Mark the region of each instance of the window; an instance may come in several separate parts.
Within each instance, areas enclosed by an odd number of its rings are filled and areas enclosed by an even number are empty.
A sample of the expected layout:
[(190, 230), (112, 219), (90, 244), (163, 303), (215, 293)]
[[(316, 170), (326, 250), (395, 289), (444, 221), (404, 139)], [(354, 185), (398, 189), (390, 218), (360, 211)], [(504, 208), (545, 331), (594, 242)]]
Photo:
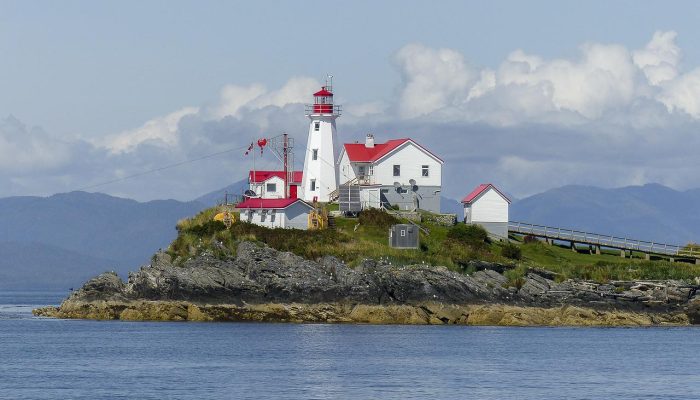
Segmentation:
[(314, 131), (319, 131), (320, 129), (320, 122), (316, 121), (315, 123), (314, 121)]
[(310, 184), (310, 191), (316, 191), (316, 181), (315, 179), (311, 179)]
[(399, 177), (400, 175), (400, 165), (393, 165), (393, 176), (395, 177)]
[(266, 191), (269, 192), (276, 192), (276, 184), (274, 183), (267, 183), (266, 186)]
[(428, 177), (429, 175), (429, 165), (422, 165), (422, 176), (424, 177)]
[(318, 149), (313, 149), (312, 152), (312, 160), (317, 160), (318, 158)]
[(369, 171), (368, 175), (372, 176), (373, 174), (374, 176), (374, 170), (373, 165), (370, 165), (369, 167)]
[(361, 178), (362, 177), (365, 175), (365, 166), (359, 166), (358, 169), (358, 174)]
[(406, 235), (406, 231), (407, 230), (403, 229), (400, 231), (401, 237), (405, 237)]

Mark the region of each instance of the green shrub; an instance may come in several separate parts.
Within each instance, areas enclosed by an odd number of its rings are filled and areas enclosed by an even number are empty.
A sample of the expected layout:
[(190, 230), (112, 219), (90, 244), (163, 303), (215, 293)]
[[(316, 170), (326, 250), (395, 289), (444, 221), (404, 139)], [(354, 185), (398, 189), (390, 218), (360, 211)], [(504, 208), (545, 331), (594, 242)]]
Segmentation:
[(535, 236), (531, 235), (525, 235), (523, 238), (523, 243), (526, 244), (535, 243), (539, 243), (540, 241)]
[(370, 226), (387, 229), (391, 227), (391, 226), (400, 222), (397, 218), (390, 214), (382, 210), (378, 209), (368, 209), (360, 212), (358, 219), (360, 224), (364, 226)]
[(522, 253), (521, 249), (518, 245), (511, 243), (506, 243), (501, 250), (501, 255), (504, 257), (515, 260), (522, 260)]
[(447, 238), (459, 243), (465, 244), (475, 249), (482, 249), (486, 248), (489, 242), (487, 231), (480, 226), (476, 225), (462, 224), (460, 223), (450, 228), (447, 234)]
[(510, 287), (515, 287), (520, 290), (525, 283), (525, 276), (527, 272), (527, 268), (521, 266), (516, 268), (505, 271), (503, 275), (508, 279), (507, 283), (503, 286)]

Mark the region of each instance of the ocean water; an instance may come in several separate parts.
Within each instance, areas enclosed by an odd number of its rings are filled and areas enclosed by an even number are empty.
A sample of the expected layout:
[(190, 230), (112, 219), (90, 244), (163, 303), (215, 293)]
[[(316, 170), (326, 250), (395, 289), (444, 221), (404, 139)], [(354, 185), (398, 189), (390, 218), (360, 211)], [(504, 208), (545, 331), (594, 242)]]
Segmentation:
[(700, 328), (512, 328), (443, 326), (393, 326), (233, 323), (153, 323), (106, 321), (56, 320), (31, 317), (31, 307), (59, 303), (64, 294), (40, 293), (0, 293), (0, 398), (5, 399), (200, 399), (209, 398), (242, 399), (591, 399), (700, 399)]

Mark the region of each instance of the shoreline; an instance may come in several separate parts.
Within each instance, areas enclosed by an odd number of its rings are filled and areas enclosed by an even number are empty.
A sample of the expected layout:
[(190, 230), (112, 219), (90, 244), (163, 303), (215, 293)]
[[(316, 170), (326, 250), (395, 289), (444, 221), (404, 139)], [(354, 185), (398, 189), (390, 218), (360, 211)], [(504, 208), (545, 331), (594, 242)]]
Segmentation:
[(502, 304), (485, 304), (451, 305), (436, 303), (426, 303), (411, 305), (376, 305), (331, 303), (309, 304), (298, 303), (230, 304), (197, 304), (185, 301), (140, 301), (120, 302), (110, 301), (88, 302), (76, 302), (66, 301), (60, 307), (50, 306), (35, 309), (31, 312), (36, 316), (53, 318), (136, 321), (251, 322), (300, 323), (403, 325), (513, 326), (519, 327), (534, 326), (602, 327), (665, 326), (693, 326), (684, 312), (638, 312), (622, 310), (597, 310), (593, 308), (568, 305), (548, 308)]

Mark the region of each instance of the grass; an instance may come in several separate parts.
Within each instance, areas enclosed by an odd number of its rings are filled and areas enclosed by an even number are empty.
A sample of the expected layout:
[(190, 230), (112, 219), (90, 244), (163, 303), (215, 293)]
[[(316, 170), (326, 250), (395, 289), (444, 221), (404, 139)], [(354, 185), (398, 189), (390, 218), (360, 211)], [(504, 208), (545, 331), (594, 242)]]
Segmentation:
[(558, 279), (563, 280), (573, 278), (591, 280), (603, 283), (612, 280), (654, 280), (675, 279), (691, 281), (700, 276), (700, 265), (683, 262), (672, 263), (664, 260), (646, 261), (642, 253), (633, 253), (633, 258), (621, 258), (619, 250), (603, 250), (601, 255), (590, 255), (581, 248), (579, 252), (574, 252), (567, 247), (562, 247), (555, 245), (548, 245), (543, 242), (538, 241), (530, 243), (520, 244), (522, 256), (521, 265), (537, 268), (542, 268), (559, 274)]
[(541, 242), (507, 244), (498, 242), (494, 243), (483, 240), (483, 232), (459, 224), (453, 228), (427, 222), (420, 224), (431, 233), (420, 233), (420, 249), (395, 249), (388, 246), (388, 227), (395, 222), (406, 222), (379, 211), (368, 212), (361, 218), (336, 217), (336, 229), (316, 231), (270, 229), (242, 222), (236, 222), (229, 230), (221, 223), (212, 220), (218, 209), (212, 208), (203, 211), (192, 218), (177, 223), (178, 236), (166, 252), (181, 262), (205, 252), (224, 259), (235, 254), (237, 244), (244, 240), (264, 243), (281, 251), (289, 251), (309, 259), (316, 259), (326, 255), (334, 256), (354, 267), (365, 259), (386, 259), (396, 265), (419, 264), (441, 265), (453, 270), (465, 273), (475, 272), (468, 266), (471, 260), (480, 260), (503, 263), (512, 267), (504, 274), (508, 279), (508, 286), (520, 287), (524, 282), (524, 277), (531, 268), (545, 269), (556, 273), (557, 280), (576, 278), (604, 282), (615, 280), (647, 279), (651, 280), (676, 279), (690, 281), (700, 276), (700, 266), (686, 263), (671, 263), (667, 261), (647, 261), (639, 258), (625, 259), (620, 257), (619, 252), (605, 251), (600, 256), (574, 252), (567, 248), (547, 245)]

